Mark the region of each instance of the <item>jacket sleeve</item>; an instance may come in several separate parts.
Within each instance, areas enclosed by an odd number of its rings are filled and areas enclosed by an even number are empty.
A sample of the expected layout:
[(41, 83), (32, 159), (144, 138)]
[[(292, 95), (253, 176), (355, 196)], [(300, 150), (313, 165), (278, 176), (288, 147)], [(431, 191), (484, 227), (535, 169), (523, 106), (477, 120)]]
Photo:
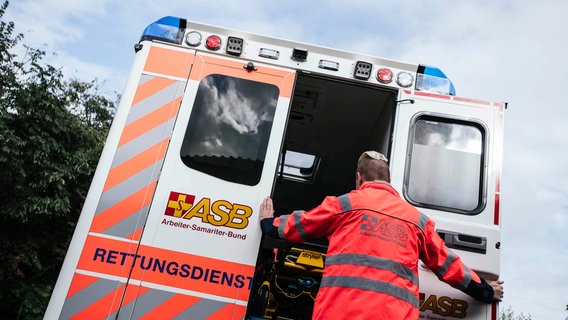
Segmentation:
[(420, 258), (436, 275), (441, 280), (471, 296), (477, 300), (489, 303), (493, 301), (493, 288), (482, 279), (472, 270), (464, 264), (459, 256), (447, 248), (444, 241), (440, 237), (435, 230), (435, 225), (432, 220), (424, 216), (423, 219), (427, 219), (423, 230), (424, 236), (421, 249)]
[(327, 196), (320, 205), (308, 211), (297, 210), (288, 215), (283, 215), (274, 219), (273, 224), (278, 230), (278, 236), (292, 242), (303, 242), (312, 239), (318, 238), (329, 235), (333, 232), (335, 226), (334, 222), (336, 214), (342, 211), (339, 201), (337, 197)]
[(260, 221), (262, 233), (266, 235), (274, 238), (278, 238), (278, 233), (277, 228), (273, 225), (274, 221), (274, 218), (266, 218), (261, 220), (261, 223)]

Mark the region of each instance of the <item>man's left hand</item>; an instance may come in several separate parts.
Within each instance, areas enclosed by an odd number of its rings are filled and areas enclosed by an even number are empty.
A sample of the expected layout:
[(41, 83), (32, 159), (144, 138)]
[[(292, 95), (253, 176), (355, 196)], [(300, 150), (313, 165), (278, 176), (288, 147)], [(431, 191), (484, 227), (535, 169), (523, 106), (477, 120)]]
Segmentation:
[(271, 218), (274, 217), (274, 212), (272, 199), (268, 196), (267, 196), (262, 202), (260, 206), (260, 220), (267, 218)]

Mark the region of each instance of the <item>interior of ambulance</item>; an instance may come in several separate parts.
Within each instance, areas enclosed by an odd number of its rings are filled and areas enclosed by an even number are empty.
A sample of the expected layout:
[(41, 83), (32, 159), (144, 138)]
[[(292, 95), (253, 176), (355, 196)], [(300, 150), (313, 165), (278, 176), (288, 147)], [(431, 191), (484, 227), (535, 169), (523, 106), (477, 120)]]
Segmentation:
[[(339, 196), (355, 188), (355, 171), (358, 157), (364, 150), (376, 150), (388, 156), (396, 104), (396, 91), (313, 75), (298, 73), (296, 81), (286, 131), (272, 195), (276, 216), (291, 213), (295, 210), (308, 210), (316, 206), (328, 195)], [(253, 286), (247, 310), (247, 319), (311, 319), (313, 302), (318, 290), (325, 259), (327, 239), (318, 239), (302, 244), (291, 243), (265, 236), (261, 243)]]

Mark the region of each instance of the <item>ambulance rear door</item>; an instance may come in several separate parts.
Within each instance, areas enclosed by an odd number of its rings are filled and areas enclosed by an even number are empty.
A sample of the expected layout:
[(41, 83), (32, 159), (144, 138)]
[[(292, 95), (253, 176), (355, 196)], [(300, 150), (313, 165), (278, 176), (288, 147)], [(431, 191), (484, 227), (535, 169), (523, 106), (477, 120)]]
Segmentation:
[(276, 170), (296, 71), (198, 52), (195, 57), (152, 202), (147, 222), (140, 241), (134, 266), (129, 279), (129, 292), (137, 291), (137, 298), (127, 305), (123, 305), (120, 318), (146, 316), (161, 318), (174, 316), (185, 319), (240, 319), (244, 316), (249, 295), (261, 236), (258, 220), (258, 207), (263, 197), (270, 194)]
[[(436, 229), (449, 248), (459, 255), (466, 264), (486, 279), (497, 279), (499, 275), (500, 240), (499, 210), (503, 116), (504, 104), (459, 98), (454, 96), (433, 94), (417, 91), (403, 91), (400, 96), (391, 158), (392, 183), (405, 199), (436, 222)], [(497, 319), (497, 307), (478, 302), (461, 292), (438, 280), (434, 274), (420, 262), (420, 303), (421, 317), (432, 317), (439, 319), (467, 318), (472, 319)]]

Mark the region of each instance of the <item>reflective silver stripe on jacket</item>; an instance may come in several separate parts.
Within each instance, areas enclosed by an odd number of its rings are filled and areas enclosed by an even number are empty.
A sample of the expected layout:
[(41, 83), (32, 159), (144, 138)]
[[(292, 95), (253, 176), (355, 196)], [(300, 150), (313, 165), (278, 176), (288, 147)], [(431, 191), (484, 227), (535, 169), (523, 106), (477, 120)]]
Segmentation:
[(280, 221), (278, 227), (278, 233), (280, 238), (286, 239), (284, 232), (286, 224), (288, 219), (293, 219), (293, 224), (294, 228), (298, 233), (300, 237), (304, 240), (309, 240), (310, 238), (306, 232), (301, 222), (301, 214), (305, 211), (301, 210), (297, 210), (290, 215), (284, 215), (280, 216)]
[(457, 255), (452, 251), (448, 249), (448, 256), (442, 265), (437, 269), (432, 271), (439, 277), (444, 277), (448, 270), (451, 264), (457, 259)]
[(465, 290), (470, 283), (472, 279), (471, 270), (466, 266), (464, 266), (464, 277), (462, 281), (455, 287), (458, 289), (463, 291), (464, 290)]
[(338, 197), (339, 202), (342, 212), (352, 211), (352, 208), (351, 204), (348, 194), (344, 194)]
[(419, 300), (412, 292), (384, 281), (374, 280), (350, 276), (324, 276), (322, 280), (320, 287), (335, 287), (352, 288), (377, 292), (387, 294), (403, 301), (407, 302), (417, 309), (419, 305)]
[[(443, 277), (447, 274), (448, 270), (451, 265), (458, 257), (452, 250), (448, 249), (448, 256), (444, 262), (441, 267), (436, 270), (432, 271), (439, 277)], [(468, 275), (469, 274), (469, 279), (471, 279), (471, 275), (465, 266), (466, 272), (465, 276), (467, 277)], [(469, 282), (468, 280), (466, 286), (470, 283)], [(462, 282), (466, 280), (465, 277)]]
[(417, 225), (422, 231), (424, 231), (426, 226), (429, 219), (428, 216), (427, 216), (421, 212), (420, 213), (419, 211), (420, 215)]
[(347, 264), (369, 267), (388, 271), (392, 272), (418, 286), (419, 281), (418, 276), (409, 268), (395, 261), (374, 256), (358, 254), (337, 254), (339, 255), (328, 256), (326, 260), (326, 266), (332, 265)]
[(282, 215), (281, 214), (280, 219), (278, 226), (278, 234), (281, 239), (285, 239), (284, 230), (288, 219), (290, 215)]

